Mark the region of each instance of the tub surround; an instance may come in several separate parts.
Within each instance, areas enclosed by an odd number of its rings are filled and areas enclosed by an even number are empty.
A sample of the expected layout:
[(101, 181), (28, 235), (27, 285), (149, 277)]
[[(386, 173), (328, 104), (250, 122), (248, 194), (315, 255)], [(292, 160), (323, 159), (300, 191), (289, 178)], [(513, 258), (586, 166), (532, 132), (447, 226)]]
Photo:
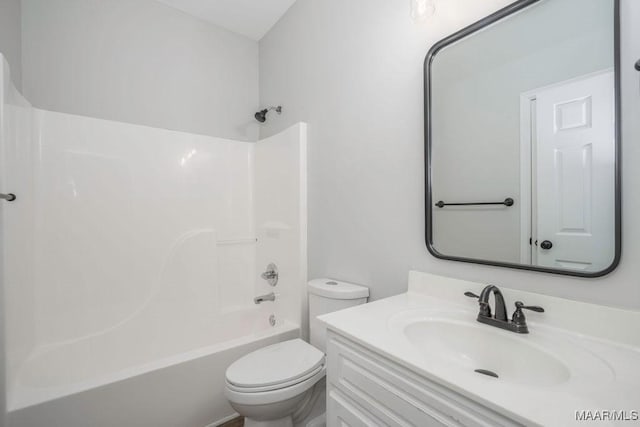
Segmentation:
[[(475, 322), (479, 306), (476, 300), (464, 296), (464, 292), (469, 291), (479, 294), (486, 285), (416, 272), (410, 272), (408, 293), (320, 317), (334, 337), (342, 337), (409, 371), (415, 376), (437, 384), (515, 423), (542, 425), (566, 425), (576, 422), (575, 410), (602, 410), (637, 411), (640, 393), (637, 386), (640, 382), (640, 312), (617, 309), (502, 288), (510, 316), (516, 301), (544, 307), (545, 313), (526, 312), (530, 334), (518, 334)], [(465, 325), (480, 334), (488, 333), (509, 345), (491, 349), (499, 359), (521, 346), (539, 351), (541, 356), (552, 358), (565, 367), (553, 372), (527, 376), (512, 381), (487, 377), (456, 365), (456, 354), (448, 360), (439, 360), (425, 343), (422, 347), (409, 338), (408, 327), (413, 321), (426, 323), (448, 317), (452, 324)], [(332, 353), (329, 349), (329, 376), (331, 380)], [(514, 351), (512, 355), (528, 357), (526, 353)], [(470, 359), (464, 353), (462, 359)]]
[[(10, 82), (8, 65), (0, 54), (0, 162), (2, 191), (17, 194), (17, 201), (1, 205), (0, 218), (5, 254), (0, 284), (5, 298), (7, 411), (12, 425), (84, 426), (143, 425), (166, 426), (211, 424), (235, 414), (223, 396), (225, 370), (232, 361), (261, 346), (299, 336), (306, 269), (306, 125), (302, 122), (257, 144), (35, 109)], [(275, 289), (259, 276), (268, 263), (277, 263), (281, 276)], [(277, 301), (256, 305), (253, 297), (275, 291)], [(99, 410), (106, 401), (119, 411)], [(178, 389), (180, 398), (169, 396)]]

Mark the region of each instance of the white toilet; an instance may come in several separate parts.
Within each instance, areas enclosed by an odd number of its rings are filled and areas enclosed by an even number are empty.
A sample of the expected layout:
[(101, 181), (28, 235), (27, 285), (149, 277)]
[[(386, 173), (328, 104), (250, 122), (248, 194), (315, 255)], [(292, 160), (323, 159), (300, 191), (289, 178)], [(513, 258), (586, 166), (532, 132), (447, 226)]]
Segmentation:
[(245, 427), (290, 427), (296, 421), (304, 419), (319, 398), (324, 399), (323, 379), (325, 375), (325, 344), (326, 330), (316, 317), (323, 314), (366, 303), (369, 293), (368, 288), (361, 286), (330, 279), (316, 279), (308, 283), (309, 304), (310, 344), (298, 339), (281, 342), (255, 351), (239, 359), (227, 369), (225, 394), (231, 405), (238, 413), (245, 417)]

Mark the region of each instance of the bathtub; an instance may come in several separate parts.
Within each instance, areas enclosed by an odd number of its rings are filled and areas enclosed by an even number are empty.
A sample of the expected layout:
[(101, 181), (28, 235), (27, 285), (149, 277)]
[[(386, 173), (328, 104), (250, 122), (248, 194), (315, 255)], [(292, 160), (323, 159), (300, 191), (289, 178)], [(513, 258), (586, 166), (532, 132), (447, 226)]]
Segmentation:
[[(111, 333), (41, 349), (32, 355), (20, 369), (19, 374), (9, 390), (8, 417), (10, 427), (121, 427), (147, 426), (160, 427), (196, 427), (215, 426), (237, 415), (224, 398), (224, 375), (227, 367), (241, 356), (266, 345), (299, 337), (299, 325), (284, 321), (272, 327), (260, 309), (252, 316), (242, 312), (243, 321), (228, 317), (213, 327), (198, 332), (186, 331), (183, 346), (188, 340), (193, 348), (188, 351), (172, 354), (167, 346), (161, 344), (161, 340), (147, 345), (135, 345), (140, 338), (132, 327), (122, 328)], [(217, 344), (199, 347), (204, 342), (214, 342), (220, 340)], [(247, 334), (238, 338), (228, 338), (232, 331), (234, 335)], [(123, 351), (113, 352), (113, 346), (120, 347)]]

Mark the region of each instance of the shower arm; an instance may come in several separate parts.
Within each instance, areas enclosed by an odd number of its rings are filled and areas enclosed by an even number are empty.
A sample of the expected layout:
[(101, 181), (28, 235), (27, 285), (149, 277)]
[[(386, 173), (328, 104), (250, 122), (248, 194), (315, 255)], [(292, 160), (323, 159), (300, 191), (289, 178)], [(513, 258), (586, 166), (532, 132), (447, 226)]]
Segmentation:
[(258, 122), (263, 123), (266, 121), (266, 117), (269, 111), (274, 111), (280, 115), (282, 112), (282, 106), (269, 106), (269, 107), (255, 113), (254, 117)]

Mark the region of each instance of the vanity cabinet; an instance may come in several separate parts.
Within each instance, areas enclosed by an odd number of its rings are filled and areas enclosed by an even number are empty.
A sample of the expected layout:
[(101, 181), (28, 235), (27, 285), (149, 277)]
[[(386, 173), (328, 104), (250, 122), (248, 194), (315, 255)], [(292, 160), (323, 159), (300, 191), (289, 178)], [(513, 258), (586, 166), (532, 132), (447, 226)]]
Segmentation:
[(327, 337), (327, 426), (418, 426), (422, 427), (439, 426), (467, 426), (478, 427), (517, 426), (522, 425), (453, 391), (433, 382), (337, 333), (330, 330)]

